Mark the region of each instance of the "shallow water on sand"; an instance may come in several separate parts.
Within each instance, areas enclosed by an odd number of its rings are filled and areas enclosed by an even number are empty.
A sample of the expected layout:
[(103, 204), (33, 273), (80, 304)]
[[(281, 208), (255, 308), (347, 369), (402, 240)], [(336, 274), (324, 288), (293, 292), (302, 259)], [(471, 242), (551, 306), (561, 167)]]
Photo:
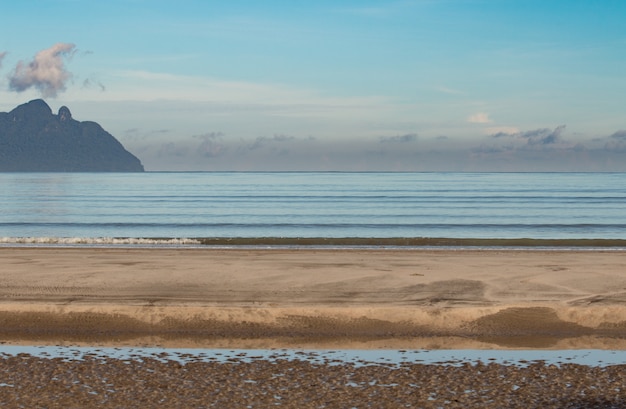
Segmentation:
[(65, 360), (81, 360), (87, 357), (102, 359), (135, 360), (150, 358), (164, 361), (176, 361), (181, 363), (196, 362), (252, 362), (258, 360), (276, 361), (280, 360), (295, 361), (305, 361), (315, 364), (338, 365), (342, 364), (399, 366), (404, 363), (415, 363), (433, 365), (450, 365), (459, 366), (466, 363), (475, 364), (479, 362), (518, 366), (524, 366), (536, 362), (558, 365), (565, 364), (576, 364), (592, 366), (605, 366), (626, 364), (626, 350), (599, 350), (595, 349), (577, 350), (380, 350), (328, 350), (306, 349), (198, 349), (194, 348), (116, 347), (39, 346), (2, 345), (0, 349), (0, 356), (16, 356), (22, 353), (41, 358), (61, 358)]

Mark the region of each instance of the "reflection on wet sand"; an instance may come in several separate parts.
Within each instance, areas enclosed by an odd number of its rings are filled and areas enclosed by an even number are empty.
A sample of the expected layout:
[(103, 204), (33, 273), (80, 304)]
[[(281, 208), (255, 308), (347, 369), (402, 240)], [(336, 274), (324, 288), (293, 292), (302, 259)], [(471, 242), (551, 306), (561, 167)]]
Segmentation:
[[(427, 316), (413, 316), (413, 321), (401, 318), (406, 309), (386, 311), (380, 309), (360, 312), (356, 309), (283, 309), (275, 308), (270, 311), (255, 308), (229, 309), (194, 307), (163, 308), (147, 307), (117, 307), (74, 305), (69, 312), (64, 312), (65, 307), (51, 307), (31, 306), (27, 312), (23, 306), (10, 310), (0, 311), (0, 340), (10, 343), (58, 344), (63, 343), (129, 346), (133, 345), (208, 348), (217, 347), (278, 348), (327, 347), (347, 349), (355, 346), (363, 348), (454, 349), (519, 348), (568, 349), (588, 348), (597, 349), (626, 349), (626, 333), (623, 322), (611, 324), (603, 322), (596, 326), (586, 326), (561, 319), (553, 308), (541, 307), (511, 307), (493, 311), (482, 309), (473, 314), (461, 309), (435, 313), (436, 320)], [(461, 316), (455, 315), (454, 311), (462, 311)], [(397, 320), (390, 318), (395, 311)]]

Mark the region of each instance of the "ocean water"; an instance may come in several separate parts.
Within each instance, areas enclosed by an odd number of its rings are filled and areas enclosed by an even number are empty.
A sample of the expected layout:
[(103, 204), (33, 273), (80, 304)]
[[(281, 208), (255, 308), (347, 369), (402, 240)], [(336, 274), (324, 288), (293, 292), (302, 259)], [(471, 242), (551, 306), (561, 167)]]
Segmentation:
[[(249, 239), (240, 242), (252, 244), (259, 238), (282, 238), (288, 240), (316, 238), (312, 243), (324, 244), (324, 239), (350, 238), (336, 243), (356, 244), (381, 242), (393, 244), (414, 243), (457, 243), (453, 239), (527, 239), (560, 241), (602, 239), (607, 243), (619, 243), (626, 239), (626, 173), (364, 173), (320, 172), (148, 172), (144, 173), (0, 173), (0, 238), (3, 243), (115, 243), (114, 238), (135, 239), (204, 239), (198, 243), (226, 243), (236, 239)], [(195, 243), (195, 241), (172, 240), (172, 243)], [(444, 241), (418, 241), (422, 238)]]

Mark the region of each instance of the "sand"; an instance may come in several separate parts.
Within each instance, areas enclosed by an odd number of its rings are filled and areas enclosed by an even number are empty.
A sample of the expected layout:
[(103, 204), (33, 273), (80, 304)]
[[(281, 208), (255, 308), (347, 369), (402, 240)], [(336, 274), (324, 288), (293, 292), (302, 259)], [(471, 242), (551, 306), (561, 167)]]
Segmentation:
[(7, 342), (29, 342), (220, 347), (436, 348), (595, 348), (626, 349), (626, 253), (620, 251), (460, 250), (282, 249), (0, 248), (0, 340)]
[[(0, 248), (0, 342), (21, 344), (252, 348), (467, 348), (626, 349), (626, 253), (619, 251), (320, 250), (316, 249), (221, 250), (211, 249)], [(9, 354), (0, 358), (0, 406), (7, 407), (83, 408), (168, 407), (176, 408), (244, 407), (322, 408), (356, 407), (489, 408), (626, 408), (626, 365), (600, 366), (537, 362), (524, 366), (499, 364), (427, 365), (411, 360), (398, 364), (357, 365), (342, 362), (272, 359), (247, 361), (205, 362), (189, 357), (185, 363), (170, 359), (166, 353), (150, 358), (122, 359), (91, 354), (73, 359)]]

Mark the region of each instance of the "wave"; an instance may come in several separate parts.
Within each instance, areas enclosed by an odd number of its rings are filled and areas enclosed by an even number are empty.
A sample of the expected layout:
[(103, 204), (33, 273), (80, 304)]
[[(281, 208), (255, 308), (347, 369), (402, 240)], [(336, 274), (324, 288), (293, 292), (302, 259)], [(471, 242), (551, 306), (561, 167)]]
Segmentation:
[(329, 246), (340, 247), (344, 246), (395, 247), (521, 247), (592, 247), (596, 248), (603, 247), (626, 247), (626, 240), (620, 239), (544, 239), (516, 238), (510, 239), (504, 238), (460, 238), (408, 237), (383, 238), (369, 237), (340, 237), (336, 238), (318, 237), (266, 237), (254, 238), (239, 237), (235, 238), (196, 238), (201, 245), (229, 245), (252, 246), (256, 245), (279, 246)]
[(383, 238), (371, 237), (216, 237), (182, 238), (84, 237), (0, 237), (0, 245), (67, 246), (83, 245), (102, 246), (176, 246), (253, 247), (378, 247), (407, 248), (528, 248), (615, 248), (626, 249), (626, 239), (543, 239), (521, 238), (465, 238), (401, 237)]
[[(374, 229), (446, 229), (450, 230), (459, 229), (499, 229), (522, 230), (552, 229), (554, 230), (603, 229), (626, 230), (626, 223), (498, 223), (452, 223), (444, 222), (422, 223), (399, 222), (395, 223), (385, 222), (373, 223), (357, 222), (359, 223), (345, 222), (257, 222), (253, 223), (231, 222), (160, 222), (49, 222), (45, 223), (33, 222), (12, 222), (0, 223), (0, 227), (37, 227), (41, 226), (57, 228), (125, 228), (129, 229), (156, 228), (179, 229), (184, 228), (205, 229), (209, 228), (248, 229), (312, 229), (321, 228), (331, 230), (351, 228)], [(373, 214), (360, 217), (391, 219), (401, 217), (404, 215), (377, 215)], [(460, 216), (449, 216), (455, 218), (464, 218)]]
[(122, 238), (100, 237), (93, 238), (85, 237), (0, 237), (0, 244), (45, 245), (198, 245), (202, 243), (196, 239), (180, 238)]

